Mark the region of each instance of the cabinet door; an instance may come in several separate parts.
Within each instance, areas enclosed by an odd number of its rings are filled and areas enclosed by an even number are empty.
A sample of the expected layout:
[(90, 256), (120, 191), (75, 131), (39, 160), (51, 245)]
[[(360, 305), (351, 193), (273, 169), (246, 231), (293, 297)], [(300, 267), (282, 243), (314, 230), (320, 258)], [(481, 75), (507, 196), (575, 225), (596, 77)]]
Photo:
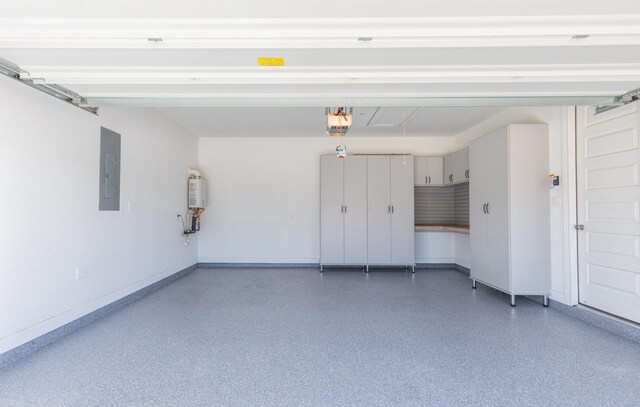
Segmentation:
[(428, 172), (428, 165), (430, 157), (414, 157), (414, 184), (418, 186), (429, 185)]
[(340, 264), (344, 263), (344, 236), (343, 213), (343, 168), (344, 164), (342, 160), (334, 156), (321, 156), (320, 198), (321, 202), (320, 233), (321, 233), (320, 252), (320, 260), (321, 264)]
[(368, 249), (368, 264), (389, 264), (391, 260), (391, 249), (390, 240), (391, 236), (390, 189), (391, 182), (390, 177), (390, 156), (367, 156), (367, 184), (368, 206), (367, 216), (368, 220)]
[[(443, 157), (428, 157), (427, 164), (427, 174), (429, 182), (429, 185), (443, 185)], [(414, 157), (415, 159), (419, 157)]]
[(414, 219), (414, 209), (413, 168), (413, 156), (391, 156), (390, 167), (391, 172), (390, 181), (391, 213), (391, 257), (390, 262), (393, 264), (412, 265), (415, 263), (414, 254), (415, 244)]
[(444, 157), (444, 185), (453, 184), (454, 171), (455, 171), (457, 155), (453, 153)]
[(509, 238), (508, 190), (509, 186), (508, 179), (508, 128), (504, 128), (486, 136), (486, 168), (487, 174), (486, 183), (487, 205), (487, 240), (488, 278), (487, 282), (503, 290), (510, 291), (510, 270), (509, 255), (510, 251)]
[(469, 158), (469, 151), (467, 147), (456, 152), (457, 156), (456, 164), (456, 168), (454, 172), (454, 182), (462, 182), (468, 180), (468, 174), (469, 164), (468, 166)]
[(470, 271), (471, 277), (487, 282), (487, 227), (488, 217), (485, 212), (486, 196), (486, 141), (485, 136), (471, 141), (469, 149), (469, 166), (474, 175), (469, 185), (470, 213)]
[(344, 261), (348, 264), (360, 264), (365, 265), (367, 262), (367, 160), (366, 156), (350, 156), (344, 159), (344, 203), (345, 207), (344, 214)]

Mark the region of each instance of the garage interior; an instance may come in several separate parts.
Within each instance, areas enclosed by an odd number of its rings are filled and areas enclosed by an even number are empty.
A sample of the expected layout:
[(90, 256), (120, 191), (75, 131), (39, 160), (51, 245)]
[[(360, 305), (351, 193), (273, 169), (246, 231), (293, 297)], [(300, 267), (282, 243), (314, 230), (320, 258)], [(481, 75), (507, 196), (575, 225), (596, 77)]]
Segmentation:
[(149, 1), (92, 3), (64, 0), (46, 8), (39, 1), (25, 0), (18, 4), (0, 3), (0, 248), (0, 404), (5, 405), (532, 405), (635, 405), (640, 393), (636, 377), (640, 365), (640, 6), (633, 1), (523, 4), (493, 0), (479, 4), (461, 0), (381, 2), (237, 2), (230, 3)]

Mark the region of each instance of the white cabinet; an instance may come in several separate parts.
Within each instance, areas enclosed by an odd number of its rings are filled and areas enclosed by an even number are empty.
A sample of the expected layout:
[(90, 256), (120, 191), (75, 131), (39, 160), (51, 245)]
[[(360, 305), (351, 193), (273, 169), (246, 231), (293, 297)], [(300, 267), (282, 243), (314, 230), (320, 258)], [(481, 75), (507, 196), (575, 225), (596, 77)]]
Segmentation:
[(444, 185), (463, 182), (469, 180), (469, 157), (468, 148), (465, 148), (448, 155), (444, 157)]
[(412, 156), (399, 156), (378, 155), (374, 156), (350, 156), (344, 159), (339, 159), (334, 156), (321, 156), (321, 168), (320, 265), (366, 265), (368, 270), (368, 265), (393, 265), (414, 266), (414, 164)]
[(414, 168), (412, 156), (369, 156), (367, 165), (368, 171), (367, 183), (368, 197), (368, 264), (375, 265), (414, 265), (414, 215), (413, 174)]
[(321, 218), (320, 227), (321, 231), (320, 258), (321, 264), (346, 264), (367, 265), (367, 193), (366, 189), (367, 179), (367, 167), (366, 156), (350, 156), (341, 160), (335, 156), (321, 156)]
[(469, 179), (469, 151), (468, 147), (455, 152), (456, 158), (454, 161), (455, 167), (453, 173), (453, 183), (463, 182)]
[(457, 160), (458, 157), (455, 152), (445, 156), (444, 159), (444, 185), (448, 185), (453, 183), (454, 172), (458, 165)]
[(443, 184), (443, 157), (414, 157), (414, 182), (416, 186), (434, 186)]
[(512, 124), (471, 142), (469, 153), (470, 172), (473, 176), (470, 182), (470, 228), (471, 276), (474, 288), (477, 281), (510, 294), (512, 305), (515, 305), (515, 295), (545, 295), (545, 303), (550, 290), (549, 219), (549, 190), (547, 181), (548, 165), (548, 125), (528, 125)]

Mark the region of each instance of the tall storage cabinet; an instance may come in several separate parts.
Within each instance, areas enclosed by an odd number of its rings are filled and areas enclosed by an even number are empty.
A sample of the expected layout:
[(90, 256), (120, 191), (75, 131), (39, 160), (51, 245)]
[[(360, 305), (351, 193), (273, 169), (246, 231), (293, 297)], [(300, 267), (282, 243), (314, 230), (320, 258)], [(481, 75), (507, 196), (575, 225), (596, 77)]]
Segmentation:
[(333, 156), (321, 156), (321, 192), (321, 218), (320, 227), (321, 231), (320, 254), (321, 264), (340, 265), (367, 265), (367, 161), (366, 156), (350, 156), (341, 160)]
[(368, 192), (368, 265), (400, 265), (413, 266), (415, 262), (414, 251), (414, 196), (413, 183), (414, 165), (412, 156), (368, 156), (368, 167), (367, 186)]
[(415, 266), (414, 247), (414, 165), (412, 156), (366, 156), (362, 155), (339, 159), (334, 156), (321, 156), (320, 204), (321, 208), (320, 223), (320, 262), (321, 268), (325, 265), (360, 265), (365, 266), (374, 265), (394, 265)]
[(548, 165), (548, 126), (543, 124), (512, 124), (471, 142), (469, 151), (470, 179), (470, 211), (471, 275), (474, 289), (477, 281), (512, 295), (510, 304), (515, 305), (515, 295), (542, 295), (546, 306), (550, 288), (549, 205), (549, 189), (547, 181)]

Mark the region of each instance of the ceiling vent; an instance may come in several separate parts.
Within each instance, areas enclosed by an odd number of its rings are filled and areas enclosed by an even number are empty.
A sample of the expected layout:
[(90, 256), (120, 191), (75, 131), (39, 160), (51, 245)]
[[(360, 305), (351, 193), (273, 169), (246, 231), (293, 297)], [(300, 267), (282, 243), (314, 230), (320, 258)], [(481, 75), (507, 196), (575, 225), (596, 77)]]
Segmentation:
[(379, 107), (373, 115), (367, 124), (367, 127), (400, 127), (407, 124), (413, 117), (416, 113), (418, 109), (417, 107)]

